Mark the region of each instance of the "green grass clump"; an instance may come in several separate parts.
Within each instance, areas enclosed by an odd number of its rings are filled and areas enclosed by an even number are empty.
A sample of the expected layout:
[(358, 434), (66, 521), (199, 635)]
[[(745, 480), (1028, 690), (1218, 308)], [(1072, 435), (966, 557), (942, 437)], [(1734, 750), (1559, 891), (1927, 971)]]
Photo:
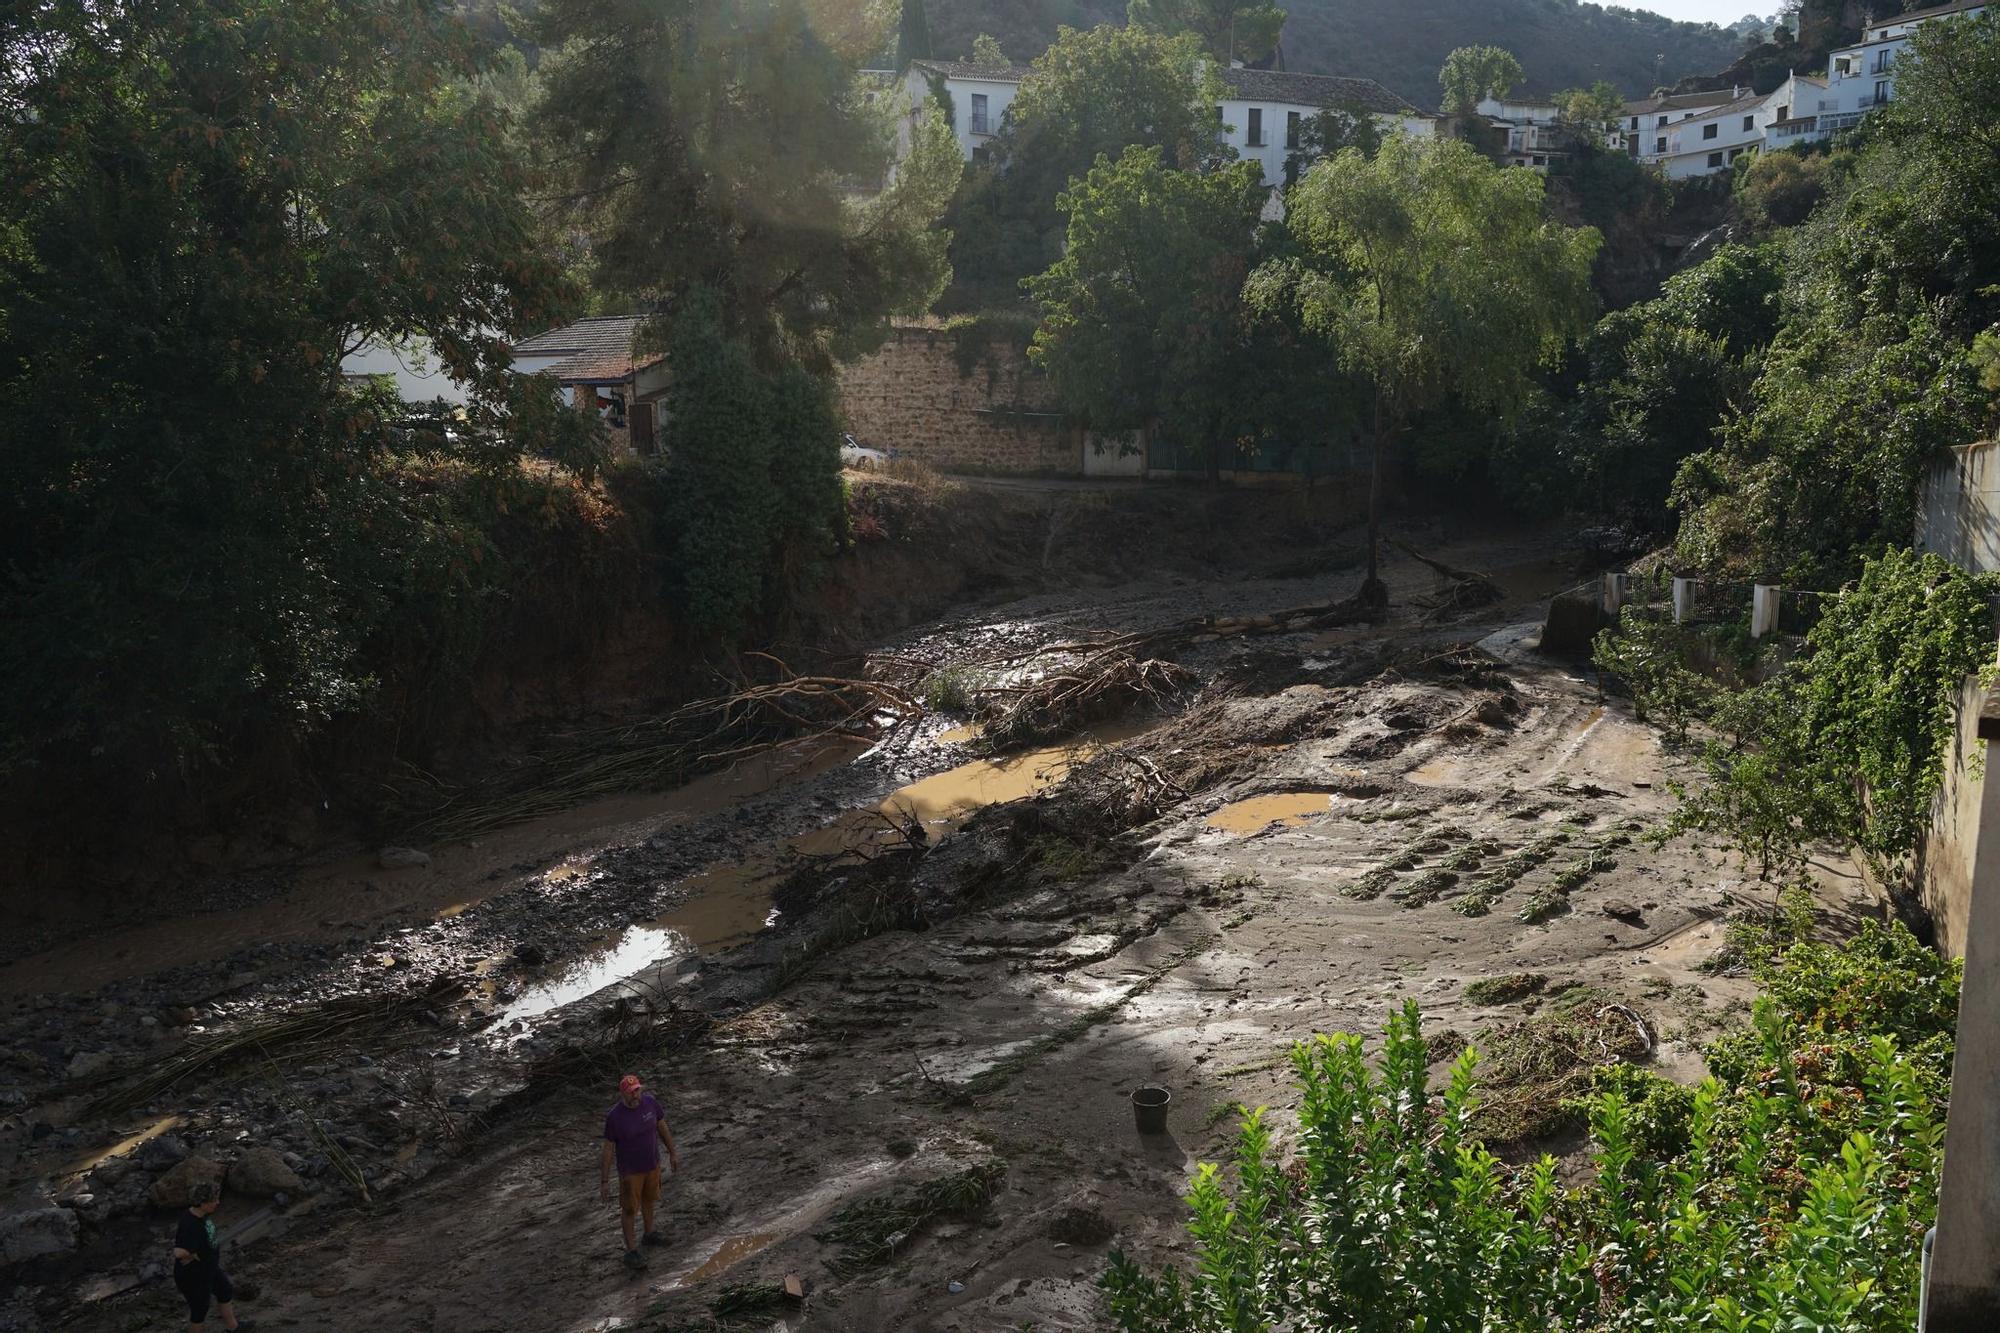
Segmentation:
[(1469, 1003), (1487, 1006), (1510, 1003), (1544, 993), (1549, 980), (1544, 974), (1528, 972), (1478, 979), (1468, 984), (1463, 994)]
[(995, 1160), (885, 1195), (851, 1204), (833, 1214), (826, 1229), (815, 1234), (818, 1240), (843, 1247), (830, 1266), (840, 1276), (850, 1276), (892, 1257), (919, 1229), (937, 1217), (967, 1214), (983, 1207), (1001, 1187), (1007, 1169), (1006, 1162)]
[(1406, 908), (1413, 908), (1427, 905), (1436, 901), (1457, 884), (1460, 876), (1450, 871), (1441, 869), (1432, 869), (1418, 876), (1398, 895)]

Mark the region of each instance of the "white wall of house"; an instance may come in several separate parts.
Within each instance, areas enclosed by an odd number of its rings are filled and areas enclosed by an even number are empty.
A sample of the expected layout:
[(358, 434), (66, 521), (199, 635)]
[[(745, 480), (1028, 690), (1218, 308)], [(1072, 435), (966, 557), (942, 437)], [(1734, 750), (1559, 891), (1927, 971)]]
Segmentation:
[(1924, 24), (1948, 19), (1973, 18), (1985, 12), (1986, 5), (1974, 5), (1958, 10), (1911, 20), (1907, 16), (1866, 26), (1861, 44), (1833, 51), (1829, 57), (1826, 89), (1821, 107), (1819, 128), (1825, 133), (1847, 128), (1894, 96), (1895, 66), (1908, 47), (1912, 33)]
[(1667, 133), (1668, 150), (1660, 159), (1661, 170), (1671, 179), (1683, 179), (1728, 169), (1740, 154), (1758, 149), (1763, 144), (1764, 126), (1768, 121), (1768, 98), (1745, 98), (1673, 123)]
[[(1018, 94), (1019, 81), (997, 77), (965, 77), (941, 76), (945, 91), (952, 103), (952, 127), (963, 155), (970, 160), (998, 134), (1003, 118)], [(913, 114), (920, 114), (934, 97), (931, 76), (921, 65), (913, 65), (905, 76), (905, 88)], [(899, 158), (908, 151), (907, 121), (899, 137)]]
[(393, 380), (396, 393), (404, 402), (425, 403), (441, 398), (455, 405), (462, 405), (468, 400), (465, 390), (446, 373), (428, 344), (418, 339), (400, 345), (372, 339), (359, 350), (342, 358), (341, 371), (344, 376), (361, 377), (386, 376)]
[[(1261, 164), (1264, 185), (1275, 188), (1283, 185), (1286, 159), (1299, 147), (1300, 137), (1324, 108), (1319, 105), (1230, 98), (1217, 104), (1223, 125), (1223, 140), (1236, 152), (1239, 160), (1255, 160)], [(1378, 113), (1371, 117), (1385, 135), (1398, 133), (1417, 138), (1435, 137), (1435, 121), (1425, 116)]]

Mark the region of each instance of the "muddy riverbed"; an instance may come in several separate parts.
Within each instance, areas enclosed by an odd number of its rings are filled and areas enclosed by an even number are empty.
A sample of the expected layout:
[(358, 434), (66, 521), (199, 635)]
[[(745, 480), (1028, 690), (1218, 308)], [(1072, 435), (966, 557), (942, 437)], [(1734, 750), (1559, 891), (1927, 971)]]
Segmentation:
[[(797, 1276), (806, 1300), (770, 1304), (745, 1326), (854, 1330), (1100, 1328), (1095, 1285), (1110, 1247), (1156, 1262), (1180, 1251), (1181, 1196), (1198, 1163), (1224, 1155), (1239, 1105), (1291, 1106), (1285, 1047), (1316, 1031), (1377, 1032), (1392, 1009), (1416, 998), (1445, 1058), (1467, 1040), (1501, 1047), (1558, 1007), (1642, 1014), (1653, 1067), (1694, 1078), (1702, 1039), (1742, 1016), (1749, 983), (1704, 971), (1730, 916), (1760, 904), (1728, 859), (1692, 841), (1651, 849), (1636, 840), (1670, 810), (1675, 760), (1587, 675), (1533, 651), (1540, 599), (1577, 579), (1576, 561), (1547, 543), (1458, 541), (1432, 553), (1496, 575), (1508, 598), (1455, 623), (1432, 623), (1419, 605), (1436, 576), (1411, 560), (1388, 565), (1395, 605), (1384, 622), (1302, 632), (1186, 636), (1172, 654), (1194, 677), (1183, 698), (1012, 753), (987, 754), (968, 718), (935, 713), (872, 746), (826, 744), (765, 757), (665, 794), (634, 793), (383, 867), (376, 857), (316, 869), (283, 893), (229, 912), (128, 923), (0, 967), (0, 1136), (15, 1234), (50, 1250), (18, 1267), (0, 1328), (168, 1326), (176, 1303), (163, 1264), (175, 1182), (215, 1169), (234, 1181), (221, 1219), (266, 1328), (441, 1330), (672, 1328), (769, 1294), (758, 1285)], [(1044, 596), (946, 619), (882, 647), (948, 668), (1008, 659), (1032, 678), (1037, 646), (1321, 602), (1352, 589), (1335, 578), (1163, 582)], [(597, 1199), (595, 1142), (614, 1078), (628, 1067), (644, 1075), (667, 1107), (683, 1160), (663, 1199), (669, 1242), (639, 1274), (621, 1268), (615, 1211)], [(1510, 1154), (1580, 1151), (1574, 1129), (1523, 1112)], [(1835, 920), (1875, 912), (1845, 867), (1824, 865), (1822, 902)], [(1138, 1136), (1128, 1097), (1142, 1083), (1171, 1090), (1167, 1135)], [(1478, 981), (1531, 976), (1502, 1002)], [(893, 1221), (871, 1236), (854, 1206)]]

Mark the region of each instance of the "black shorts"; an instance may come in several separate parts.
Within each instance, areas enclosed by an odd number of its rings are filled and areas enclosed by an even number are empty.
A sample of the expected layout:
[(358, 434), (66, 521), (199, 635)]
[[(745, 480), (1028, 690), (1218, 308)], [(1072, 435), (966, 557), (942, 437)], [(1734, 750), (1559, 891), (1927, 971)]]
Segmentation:
[(225, 1272), (218, 1267), (211, 1269), (197, 1263), (176, 1265), (174, 1276), (175, 1285), (187, 1303), (190, 1323), (204, 1323), (211, 1301), (228, 1304), (234, 1297), (233, 1285)]

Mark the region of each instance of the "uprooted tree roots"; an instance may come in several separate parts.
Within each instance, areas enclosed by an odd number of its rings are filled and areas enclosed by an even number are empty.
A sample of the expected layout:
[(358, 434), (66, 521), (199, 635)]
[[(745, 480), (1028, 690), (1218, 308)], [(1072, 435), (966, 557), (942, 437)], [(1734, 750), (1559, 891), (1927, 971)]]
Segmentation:
[(1070, 735), (1089, 724), (1140, 707), (1163, 709), (1176, 705), (1194, 684), (1193, 674), (1173, 662), (1139, 658), (1123, 648), (1114, 647), (1085, 655), (1078, 661), (1026, 685), (989, 685), (976, 691), (975, 712), (983, 724), (983, 736), (1000, 749), (1046, 741)]
[(475, 784), (455, 788), (421, 773), (394, 793), (397, 805), (422, 808), (409, 832), (428, 841), (444, 841), (475, 836), (505, 825), (556, 812), (599, 796), (675, 785), (703, 772), (754, 754), (836, 740), (874, 742), (891, 729), (924, 715), (923, 706), (898, 687), (874, 680), (784, 673), (781, 679), (694, 701), (663, 715), (569, 734), (529, 765)]

